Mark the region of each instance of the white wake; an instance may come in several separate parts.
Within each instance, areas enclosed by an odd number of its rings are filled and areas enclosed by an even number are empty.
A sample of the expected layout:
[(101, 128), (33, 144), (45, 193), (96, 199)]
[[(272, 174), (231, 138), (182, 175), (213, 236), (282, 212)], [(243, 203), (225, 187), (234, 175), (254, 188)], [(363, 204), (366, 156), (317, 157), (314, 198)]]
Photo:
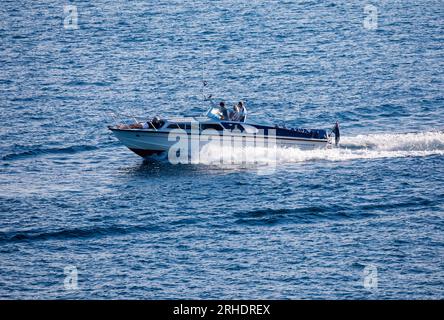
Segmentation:
[(283, 163), (300, 162), (320, 160), (335, 161), (344, 161), (358, 159), (396, 158), (401, 157), (421, 157), (433, 155), (444, 155), (444, 133), (437, 131), (427, 132), (399, 134), (373, 134), (353, 136), (348, 137), (346, 136), (341, 137), (341, 141), (340, 148), (332, 148), (312, 150), (302, 150), (295, 148), (260, 148), (248, 147), (240, 148), (224, 147), (214, 144), (208, 144), (201, 149), (199, 155), (199, 162), (206, 164), (240, 164)]

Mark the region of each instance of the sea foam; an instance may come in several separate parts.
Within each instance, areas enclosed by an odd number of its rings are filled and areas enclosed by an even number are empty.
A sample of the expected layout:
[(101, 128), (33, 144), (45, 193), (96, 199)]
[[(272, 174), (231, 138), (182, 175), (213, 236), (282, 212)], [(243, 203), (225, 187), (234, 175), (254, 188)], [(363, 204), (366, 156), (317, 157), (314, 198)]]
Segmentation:
[(300, 162), (320, 160), (335, 161), (344, 161), (358, 159), (371, 159), (386, 158), (409, 157), (422, 157), (432, 155), (444, 155), (444, 133), (439, 131), (431, 131), (433, 132), (381, 134), (374, 134), (351, 136), (343, 136), (339, 148), (330, 148), (310, 150), (303, 150), (296, 148), (279, 147), (265, 148), (246, 147), (242, 148), (238, 147), (236, 148), (224, 146), (222, 147), (216, 144), (208, 144), (200, 150), (199, 162), (212, 165), (219, 164), (228, 164), (277, 163), (283, 163)]

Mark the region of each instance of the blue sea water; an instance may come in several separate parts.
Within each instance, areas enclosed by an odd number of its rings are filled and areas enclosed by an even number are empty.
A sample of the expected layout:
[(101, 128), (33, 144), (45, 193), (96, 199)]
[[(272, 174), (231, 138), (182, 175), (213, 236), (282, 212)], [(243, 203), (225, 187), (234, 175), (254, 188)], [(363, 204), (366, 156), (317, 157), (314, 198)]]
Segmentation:
[[(178, 298), (229, 299), (444, 299), (444, 22), (444, 7), (441, 0), (406, 1), (173, 1), (4, 1), (0, 7), (0, 175), (0, 298), (61, 299), (174, 299)], [(120, 144), (105, 127), (111, 123), (110, 111), (140, 116), (198, 114), (208, 107), (202, 99), (202, 80), (209, 82), (205, 93), (232, 103), (242, 99), (247, 102), (251, 118), (260, 121), (285, 121), (291, 126), (329, 128), (337, 119), (341, 122), (342, 144), (340, 149), (314, 151), (278, 150), (275, 171), (268, 175), (242, 164), (225, 167), (212, 164), (172, 165), (164, 161), (144, 161)], [(65, 28), (67, 4), (77, 6), (78, 29)], [(67, 265), (78, 269), (78, 288), (70, 290), (65, 286)], [(377, 27), (372, 29), (365, 25), (368, 3), (377, 9)], [(373, 286), (369, 286), (367, 268), (372, 270)], [(209, 160), (219, 153), (209, 150)]]

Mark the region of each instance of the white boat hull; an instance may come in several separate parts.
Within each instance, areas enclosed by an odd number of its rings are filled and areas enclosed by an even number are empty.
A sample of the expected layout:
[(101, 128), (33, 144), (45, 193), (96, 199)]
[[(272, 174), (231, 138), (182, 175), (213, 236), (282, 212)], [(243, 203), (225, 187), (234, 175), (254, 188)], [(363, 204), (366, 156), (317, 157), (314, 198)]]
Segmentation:
[[(251, 135), (241, 135), (243, 134), (224, 136), (223, 138), (217, 134), (209, 134), (193, 135), (184, 133), (178, 135), (182, 139), (187, 139), (192, 143), (199, 146), (200, 149), (208, 143), (213, 142), (224, 143), (223, 139), (230, 139), (231, 143), (238, 146), (247, 145), (254, 146), (256, 140), (256, 147), (258, 144), (258, 140), (261, 140), (262, 146), (273, 146), (294, 148), (305, 149), (318, 149), (327, 147), (331, 143), (326, 139), (310, 139), (287, 137), (275, 137), (275, 139), (268, 139), (266, 136), (262, 138)], [(115, 129), (111, 128), (115, 136), (127, 147), (134, 152), (143, 157), (147, 157), (158, 154), (161, 154), (168, 151), (171, 147), (177, 143), (177, 135), (172, 135), (169, 140), (170, 132), (163, 132), (150, 130), (126, 129)]]

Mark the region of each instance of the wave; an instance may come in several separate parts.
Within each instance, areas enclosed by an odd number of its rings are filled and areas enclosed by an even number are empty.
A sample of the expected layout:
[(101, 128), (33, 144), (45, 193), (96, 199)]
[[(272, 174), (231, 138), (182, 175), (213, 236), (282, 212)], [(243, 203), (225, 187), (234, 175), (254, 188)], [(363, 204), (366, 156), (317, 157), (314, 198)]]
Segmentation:
[(103, 86), (107, 86), (111, 85), (111, 82), (101, 81), (89, 82), (87, 81), (77, 80), (75, 81), (71, 81), (66, 83), (67, 86), (97, 86), (101, 87)]
[(343, 136), (341, 140), (341, 144), (340, 148), (333, 148), (310, 150), (302, 150), (295, 148), (277, 147), (268, 149), (264, 148), (247, 147), (241, 148), (221, 147), (215, 144), (209, 144), (203, 147), (200, 153), (200, 162), (205, 164), (214, 165), (228, 162), (222, 161), (228, 159), (230, 164), (238, 165), (236, 164), (286, 163), (322, 160), (333, 161), (343, 161), (361, 159), (395, 158), (404, 157), (421, 157), (433, 155), (444, 155), (444, 132), (437, 131), (428, 132), (397, 134), (374, 134), (351, 136)]
[(72, 154), (85, 151), (89, 151), (98, 149), (98, 147), (89, 145), (75, 145), (67, 147), (59, 148), (33, 148), (33, 149), (21, 152), (13, 153), (8, 154), (2, 157), (2, 160), (14, 160), (28, 157), (33, 156), (37, 156), (47, 154)]
[(157, 231), (162, 231), (164, 228), (157, 226), (144, 225), (136, 226), (120, 226), (117, 225), (113, 226), (104, 226), (102, 227), (98, 226), (68, 229), (64, 229), (53, 231), (30, 230), (18, 232), (0, 232), (0, 243), (19, 242), (25, 241), (46, 240), (60, 240), (81, 239), (94, 238), (102, 236), (119, 235), (123, 235), (136, 232)]
[(435, 202), (425, 198), (415, 197), (407, 201), (383, 203), (369, 203), (349, 205), (331, 205), (309, 206), (294, 208), (266, 209), (262, 208), (249, 211), (238, 212), (233, 215), (238, 218), (237, 223), (241, 224), (256, 225), (271, 225), (285, 222), (300, 223), (308, 224), (329, 221), (333, 221), (370, 218), (378, 215), (382, 212), (386, 212), (392, 209), (399, 210), (399, 208), (428, 207), (435, 205)]
[[(350, 219), (352, 216), (345, 207), (337, 206), (307, 206), (309, 207), (273, 209), (260, 209), (244, 212), (238, 212), (233, 215), (239, 219), (235, 223), (249, 225), (273, 225), (283, 223), (300, 223), (305, 224), (326, 221), (338, 221), (344, 219)], [(358, 215), (361, 217), (367, 217), (374, 214), (365, 212)]]

